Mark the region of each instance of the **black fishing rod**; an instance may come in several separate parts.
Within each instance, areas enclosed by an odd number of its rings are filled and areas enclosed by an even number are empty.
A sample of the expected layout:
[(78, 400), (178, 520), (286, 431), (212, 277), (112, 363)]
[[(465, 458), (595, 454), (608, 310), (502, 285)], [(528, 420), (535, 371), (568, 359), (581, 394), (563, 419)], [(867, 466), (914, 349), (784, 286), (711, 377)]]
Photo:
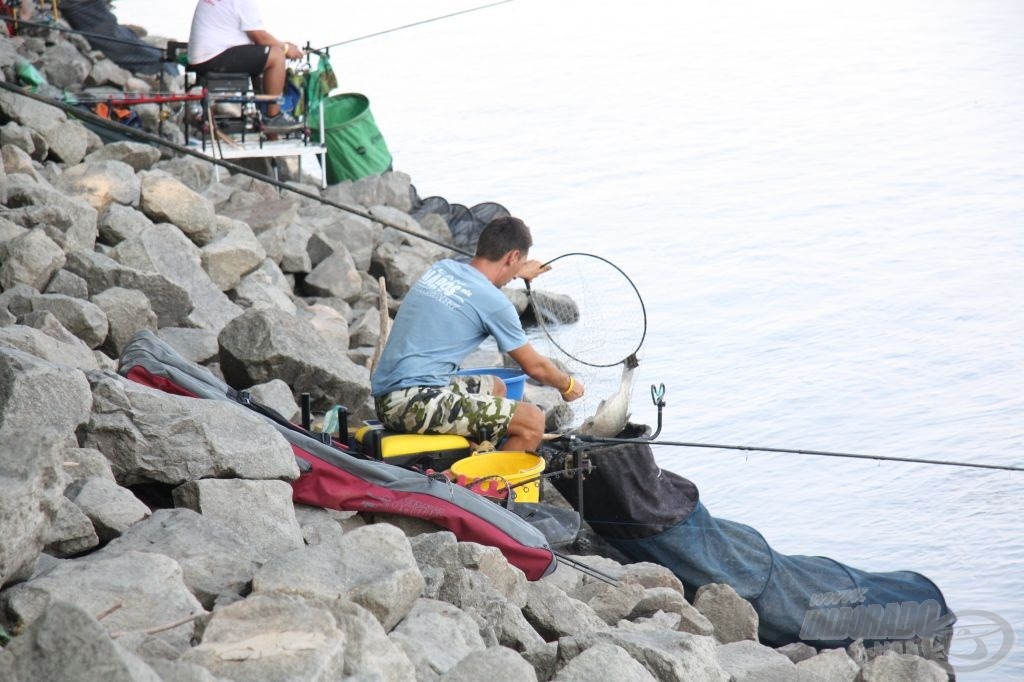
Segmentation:
[(390, 33), (425, 24), (456, 16), (507, 3), (513, 0), (500, 0), (500, 1), (432, 18), (377, 32), (338, 42), (313, 51), (317, 52), (327, 50), (331, 48)]
[(737, 445), (700, 443), (662, 440), (652, 440), (641, 438), (609, 438), (581, 435), (577, 435), (573, 437), (585, 443), (602, 444), (611, 444), (646, 443), (653, 445), (733, 450), (752, 452), (782, 453), (847, 458), (927, 464), (962, 467), (1012, 471), (1024, 471), (1024, 467), (1010, 465), (990, 464), (945, 460), (850, 453), (828, 451)]
[(236, 173), (264, 182), (282, 191), (287, 191), (383, 225), (413, 237), (424, 240), (470, 258), (475, 255), (454, 245), (412, 230), (371, 214), (367, 211), (324, 198), (317, 194), (293, 185), (279, 181), (234, 163), (212, 157), (200, 151), (170, 141), (148, 132), (112, 121), (85, 109), (75, 107), (57, 100), (26, 91), (12, 83), (0, 79), (0, 88), (60, 109), (73, 118), (77, 118), (146, 143), (162, 146), (182, 154), (194, 157), (214, 164)]

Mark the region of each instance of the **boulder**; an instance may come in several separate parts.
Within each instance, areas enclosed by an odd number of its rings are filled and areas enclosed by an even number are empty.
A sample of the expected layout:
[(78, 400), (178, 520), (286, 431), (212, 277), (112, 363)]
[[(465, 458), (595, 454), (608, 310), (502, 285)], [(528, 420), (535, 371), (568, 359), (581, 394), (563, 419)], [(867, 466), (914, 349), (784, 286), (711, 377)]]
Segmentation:
[(104, 244), (114, 246), (126, 239), (135, 237), (154, 224), (143, 213), (128, 206), (112, 203), (107, 208), (100, 216), (98, 220), (98, 239)]
[[(650, 616), (666, 607), (679, 609), (674, 600), (670, 598), (664, 601), (653, 599), (645, 601), (645, 589), (639, 585), (620, 581), (613, 585), (602, 581), (585, 582), (569, 595), (589, 605), (606, 624), (613, 625), (626, 617), (632, 620)], [(630, 614), (637, 614), (633, 618)]]
[(618, 682), (654, 682), (656, 678), (642, 665), (631, 657), (623, 648), (610, 643), (599, 643), (587, 649), (571, 660), (555, 675), (552, 682), (591, 682), (595, 680), (614, 680)]
[(332, 308), (324, 305), (313, 304), (304, 312), (310, 315), (308, 319), (310, 324), (331, 347), (341, 349), (348, 349), (351, 343), (350, 339), (348, 322), (344, 315)]
[(298, 214), (298, 205), (294, 199), (278, 195), (273, 189), (270, 195), (244, 191), (235, 191), (226, 203), (218, 207), (218, 214), (222, 216), (246, 223), (258, 235), (272, 228), (282, 228), (294, 222)]
[[(50, 530), (58, 516), (62, 503), (62, 480), (60, 473), (61, 440), (56, 434), (39, 432), (34, 429), (8, 429), (5, 424), (0, 430), (0, 479), (3, 483), (3, 493), (0, 497), (0, 562), (0, 586), (29, 577), (39, 555), (50, 537)], [(8, 381), (6, 367), (0, 366), (0, 402)]]
[(104, 478), (111, 481), (115, 480), (109, 460), (97, 449), (73, 447), (65, 450), (63, 454), (63, 469), (65, 484), (65, 488), (77, 482), (95, 477)]
[(285, 382), (278, 379), (273, 379), (267, 382), (255, 385), (247, 389), (255, 401), (275, 410), (287, 419), (294, 421), (300, 418), (300, 408), (295, 399), (290, 387)]
[(33, 129), (20, 125), (16, 122), (10, 121), (4, 125), (0, 127), (0, 154), (3, 160), (3, 165), (7, 174), (23, 173), (32, 176), (35, 180), (39, 179), (31, 162), (33, 158), (42, 159), (49, 153), (44, 138)]
[(47, 236), (44, 230), (37, 228), (26, 231), (9, 241), (0, 243), (0, 289), (8, 289), (19, 283), (24, 283), (38, 290), (44, 289), (55, 273), (63, 267), (66, 257), (60, 246)]
[(103, 548), (95, 557), (113, 557), (136, 551), (145, 551), (159, 553), (174, 559), (182, 568), (184, 583), (205, 608), (212, 608), (219, 596), (236, 596), (247, 591), (253, 576), (259, 567), (257, 556), (246, 538), (209, 516), (201, 515), (190, 509), (159, 509), (148, 518), (130, 527)]
[(404, 297), (412, 286), (427, 270), (436, 259), (426, 255), (420, 250), (407, 246), (400, 246), (393, 243), (381, 243), (374, 252), (371, 272), (382, 274), (385, 278), (389, 294), (396, 298), (400, 299)]
[(8, 208), (15, 209), (7, 213), (7, 218), (24, 227), (41, 227), (51, 239), (66, 252), (78, 249), (93, 250), (98, 235), (96, 210), (85, 200), (64, 194), (58, 190), (35, 181), (24, 175), (13, 175), (8, 177)]
[[(194, 191), (199, 192), (204, 192), (210, 187), (214, 180), (214, 165), (209, 161), (191, 156), (181, 156), (162, 160), (153, 165), (153, 169), (163, 171), (171, 175)], [(225, 187), (220, 183), (216, 183), (215, 187)]]
[(236, 479), (204, 479), (191, 481), (173, 490), (175, 506), (191, 509), (217, 522), (245, 539), (256, 559), (262, 563), (304, 545), (301, 530), (296, 519), (291, 497), (291, 486), (282, 481), (259, 481)]
[(193, 307), (189, 293), (183, 286), (164, 274), (144, 271), (122, 265), (105, 255), (90, 251), (80, 250), (69, 253), (64, 268), (86, 280), (90, 293), (94, 295), (112, 287), (119, 287), (138, 290), (145, 294), (157, 316), (157, 322), (160, 327), (178, 325), (188, 320)]
[(106, 542), (118, 537), (129, 528), (150, 515), (150, 509), (128, 490), (119, 486), (115, 482), (103, 477), (87, 478), (72, 486), (68, 496), (91, 521), (100, 540)]
[(523, 612), (529, 622), (545, 640), (550, 641), (569, 635), (580, 635), (606, 629), (607, 625), (591, 608), (579, 600), (573, 599), (552, 584), (539, 581), (528, 584), (528, 599)]
[(372, 524), (345, 533), (335, 542), (328, 541), (315, 546), (305, 547), (272, 559), (258, 572), (253, 581), (253, 590), (257, 593), (274, 592), (333, 599), (343, 596), (368, 610), (379, 620), (385, 631), (389, 631), (407, 615), (423, 589), (424, 583), (408, 540), (400, 530), (388, 524)]
[[(860, 676), (860, 667), (847, 654), (845, 650), (841, 649), (830, 649), (796, 663), (797, 676), (801, 682), (854, 682)], [(911, 679), (919, 679), (915, 677)]]
[(101, 348), (114, 357), (119, 357), (123, 348), (136, 332), (143, 329), (157, 331), (157, 316), (145, 294), (140, 291), (116, 287), (112, 287), (93, 296), (91, 300), (105, 315), (110, 329)]
[(0, 661), (0, 668), (5, 668), (13, 677), (3, 679), (22, 680), (45, 680), (49, 682), (78, 682), (82, 680), (102, 680), (106, 682), (161, 682), (161, 677), (142, 660), (119, 645), (89, 612), (72, 603), (54, 598), (25, 632), (12, 640), (5, 649), (9, 662), (6, 666)]
[(735, 682), (789, 682), (797, 677), (796, 666), (788, 658), (771, 648), (747, 639), (718, 646), (718, 659), (721, 666)]
[(221, 366), (228, 383), (237, 387), (244, 387), (278, 378), (286, 382), (295, 393), (310, 392), (316, 409), (325, 410), (338, 403), (348, 406), (360, 406), (369, 395), (369, 374), (366, 368), (355, 365), (324, 341), (310, 324), (278, 310), (251, 308), (225, 326), (219, 337)]
[[(275, 307), (290, 315), (295, 315), (298, 310), (290, 294), (290, 290), (286, 291), (274, 282), (272, 275), (264, 268), (260, 268), (246, 276), (235, 286), (230, 295), (235, 302), (244, 308), (263, 306)], [(269, 262), (277, 269), (277, 265), (268, 259), (264, 264)]]
[(197, 364), (204, 364), (216, 358), (218, 353), (217, 333), (208, 329), (198, 329), (182, 327), (162, 327), (156, 331), (157, 337), (167, 343), (187, 360)]
[[(13, 348), (55, 365), (58, 364), (86, 371), (98, 369), (96, 358), (84, 342), (69, 333), (66, 339), (58, 339), (46, 331), (19, 324), (0, 328), (0, 347)], [(34, 409), (46, 409), (45, 403), (40, 402)], [(40, 413), (36, 413), (33, 418), (38, 419)], [(35, 315), (50, 315), (47, 313), (32, 314)]]
[(77, 164), (85, 155), (88, 145), (88, 137), (86, 129), (76, 121), (70, 121), (62, 111), (41, 102), (6, 91), (0, 93), (0, 110), (9, 118), (24, 126), (35, 130), (44, 138), (49, 148), (50, 154), (66, 164)]
[(347, 250), (339, 249), (319, 263), (306, 277), (304, 281), (304, 287), (309, 294), (316, 296), (331, 296), (340, 298), (350, 301), (356, 300), (362, 292), (362, 281), (353, 259)]
[(603, 643), (613, 644), (625, 650), (630, 657), (639, 662), (658, 680), (698, 680), (710, 682), (727, 682), (731, 679), (718, 663), (715, 641), (710, 637), (675, 631), (637, 626), (631, 627), (619, 627), (586, 634), (563, 637), (559, 642), (559, 658), (563, 661), (570, 661), (593, 646)]
[(243, 277), (261, 265), (267, 256), (263, 247), (248, 225), (239, 221), (225, 220), (227, 229), (216, 238), (201, 248), (201, 263), (203, 268), (214, 282), (223, 292), (235, 287)]
[(120, 88), (124, 88), (128, 80), (132, 76), (131, 72), (126, 69), (122, 68), (110, 59), (100, 59), (93, 64), (86, 79), (84, 84), (88, 87), (92, 87), (110, 85)]
[(242, 407), (221, 401), (207, 401), (167, 394), (103, 372), (90, 372), (89, 377), (92, 387), (94, 403), (82, 445), (100, 450), (110, 460), (117, 480), (124, 485), (153, 481), (174, 485), (203, 478), (237, 476), (255, 479), (294, 479), (299, 475), (292, 451), (284, 437), (269, 423)]
[(98, 348), (107, 337), (109, 330), (109, 323), (106, 315), (100, 307), (88, 301), (59, 294), (44, 294), (32, 299), (33, 312), (45, 311), (53, 314), (64, 327), (91, 348)]
[(536, 682), (537, 676), (532, 666), (514, 651), (502, 646), (493, 646), (479, 652), (475, 652), (465, 657), (441, 676), (441, 682), (477, 682), (493, 675), (495, 671), (500, 670), (503, 679), (525, 682)]
[(113, 635), (132, 634), (121, 641), (136, 651), (145, 650), (149, 647), (164, 647), (177, 654), (187, 649), (194, 630), (194, 621), (190, 621), (148, 636), (143, 631), (171, 624), (206, 612), (183, 584), (181, 567), (170, 558), (158, 554), (143, 552), (128, 552), (123, 555), (109, 558), (83, 559), (62, 562), (44, 574), (0, 592), (0, 604), (18, 623), (29, 624), (44, 614), (49, 603), (60, 600), (71, 602), (88, 613), (101, 614), (121, 605), (102, 619), (102, 625)]
[(137, 206), (140, 198), (140, 182), (133, 168), (124, 162), (114, 160), (86, 162), (70, 167), (57, 179), (56, 188), (65, 193), (86, 200), (98, 213), (102, 213), (113, 203), (129, 206)]
[(182, 285), (188, 292), (194, 307), (186, 320), (188, 326), (219, 331), (232, 319), (243, 311), (227, 298), (202, 267), (201, 251), (185, 237), (180, 230), (169, 224), (158, 224), (144, 230), (138, 236), (126, 239), (117, 245), (111, 252), (111, 257), (126, 266), (159, 274)]
[(168, 173), (158, 170), (140, 172), (141, 182), (141, 196), (140, 209), (154, 222), (168, 222), (178, 227), (191, 241), (200, 246), (207, 244), (216, 235), (216, 217), (212, 204), (205, 198)]
[(66, 558), (75, 556), (98, 546), (100, 541), (92, 522), (80, 508), (66, 497), (62, 496), (56, 517), (44, 537), (44, 552), (55, 557)]
[(416, 601), (406, 618), (391, 632), (390, 637), (406, 654), (415, 668), (415, 679), (424, 681), (437, 680), (465, 657), (485, 650), (486, 646), (473, 619), (455, 606), (440, 601), (420, 598)]
[(306, 597), (307, 603), (329, 609), (340, 628), (345, 634), (345, 679), (364, 677), (382, 682), (404, 682), (415, 679), (413, 666), (406, 653), (393, 642), (375, 617), (361, 606), (344, 598), (327, 601)]
[(124, 163), (132, 167), (135, 172), (147, 170), (159, 161), (161, 154), (159, 149), (153, 145), (131, 141), (119, 141), (106, 144), (90, 154), (85, 158), (85, 162), (116, 161)]
[(6, 333), (27, 328), (15, 326), (0, 328), (0, 432), (25, 429), (39, 433), (53, 432), (68, 441), (74, 441), (76, 430), (87, 421), (92, 402), (84, 376), (81, 371), (62, 365), (56, 365), (17, 349), (4, 346)]
[(802, 642), (796, 642), (776, 648), (776, 651), (784, 655), (796, 664), (813, 657), (817, 655), (818, 651), (813, 647)]
[(84, 279), (67, 270), (61, 269), (56, 272), (44, 289), (44, 293), (61, 294), (75, 298), (88, 299), (88, 284)]
[(338, 629), (334, 617), (326, 610), (308, 605), (300, 599), (279, 595), (254, 595), (246, 599), (216, 610), (205, 627), (200, 644), (185, 652), (179, 660), (200, 665), (220, 678), (250, 682), (269, 682), (275, 680), (301, 680), (313, 682), (331, 682), (343, 678), (346, 633)]
[[(303, 226), (293, 223), (281, 228), (280, 241), (280, 253), (279, 264), (282, 270), (287, 273), (309, 273), (312, 269), (312, 263), (308, 253), (308, 243), (312, 233)], [(267, 244), (263, 236), (272, 233), (269, 230), (261, 234), (261, 242), (265, 247), (268, 254), (278, 249)]]
[(715, 637), (724, 644), (746, 640), (758, 641), (758, 630), (759, 620), (756, 612), (751, 604), (738, 595), (730, 585), (711, 583), (698, 588), (693, 605), (713, 624)]
[(42, 57), (42, 66), (44, 74), (49, 84), (61, 89), (80, 86), (89, 74), (91, 69), (91, 63), (68, 41), (58, 41), (47, 48)]
[(862, 682), (944, 682), (948, 679), (947, 674), (940, 665), (935, 662), (914, 655), (900, 654), (889, 651), (866, 662), (860, 670)]

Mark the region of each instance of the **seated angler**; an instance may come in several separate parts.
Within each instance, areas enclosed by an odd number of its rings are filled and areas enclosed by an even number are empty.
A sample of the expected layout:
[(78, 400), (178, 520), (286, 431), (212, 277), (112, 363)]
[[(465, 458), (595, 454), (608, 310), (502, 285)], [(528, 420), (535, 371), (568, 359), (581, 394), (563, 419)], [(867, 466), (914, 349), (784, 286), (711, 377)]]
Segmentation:
[(551, 268), (527, 257), (533, 241), (528, 227), (518, 218), (506, 217), (493, 220), (481, 231), (475, 255), (468, 265), (447, 259), (434, 264), (415, 284), (404, 299), (371, 382), (378, 417), (388, 430), (400, 432), (458, 434), (479, 442), (485, 440), (497, 443), (507, 436), (502, 446), (505, 450), (532, 451), (540, 445), (544, 431), (544, 414), (534, 405), (505, 398), (505, 383), (492, 375), (458, 376), (454, 374), (466, 357), (488, 337), (494, 336), (499, 350), (509, 354), (533, 380), (558, 389), (566, 402), (580, 398), (585, 390), (581, 382), (557, 368), (551, 360), (539, 354), (528, 341), (514, 306), (499, 289), (518, 276), (529, 281)]
[[(188, 49), (189, 68), (201, 76), (210, 73), (247, 73), (254, 78), (261, 77), (263, 94), (279, 97), (283, 93), (286, 75), (286, 59), (300, 59), (304, 54), (296, 45), (279, 40), (266, 30), (255, 0), (199, 0), (193, 16)], [(286, 132), (301, 127), (298, 121), (281, 111), (278, 102), (271, 102), (267, 107), (267, 118), (263, 123), (268, 132)]]

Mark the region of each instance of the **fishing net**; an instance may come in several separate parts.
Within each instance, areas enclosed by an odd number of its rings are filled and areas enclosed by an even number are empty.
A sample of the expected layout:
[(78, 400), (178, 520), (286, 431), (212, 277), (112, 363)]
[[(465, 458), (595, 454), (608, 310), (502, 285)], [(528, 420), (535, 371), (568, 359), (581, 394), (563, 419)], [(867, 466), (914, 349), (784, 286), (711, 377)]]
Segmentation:
[[(410, 196), (412, 204), (410, 215), (418, 221), (430, 214), (436, 214), (444, 219), (452, 235), (452, 244), (464, 253), (474, 253), (481, 230), (493, 219), (512, 215), (505, 207), (495, 202), (486, 202), (469, 207), (455, 203), (450, 203), (442, 197), (434, 196), (421, 199), (414, 186), (410, 186)], [(451, 256), (454, 260), (468, 261), (468, 257), (457, 253)]]

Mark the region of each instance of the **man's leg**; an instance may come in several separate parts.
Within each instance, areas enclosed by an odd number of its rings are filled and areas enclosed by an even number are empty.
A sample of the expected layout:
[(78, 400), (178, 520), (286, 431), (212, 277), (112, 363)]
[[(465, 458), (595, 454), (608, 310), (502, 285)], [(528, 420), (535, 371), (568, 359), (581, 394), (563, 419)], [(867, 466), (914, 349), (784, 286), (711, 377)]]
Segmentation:
[(507, 438), (502, 445), (503, 450), (516, 451), (535, 451), (543, 440), (545, 421), (543, 412), (537, 406), (527, 403), (519, 402), (508, 425)]
[[(271, 48), (263, 69), (263, 85), (265, 94), (280, 97), (283, 93), (286, 75), (286, 62), (284, 50)], [(268, 117), (276, 116), (281, 109), (277, 101), (268, 104), (267, 109)]]

